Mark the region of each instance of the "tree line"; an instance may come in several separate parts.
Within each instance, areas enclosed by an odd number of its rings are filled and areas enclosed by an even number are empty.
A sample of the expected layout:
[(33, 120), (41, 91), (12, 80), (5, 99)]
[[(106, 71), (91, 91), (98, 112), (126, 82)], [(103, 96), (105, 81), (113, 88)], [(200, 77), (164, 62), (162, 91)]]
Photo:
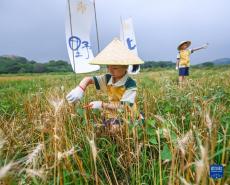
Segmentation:
[(38, 73), (57, 72), (67, 72), (72, 71), (71, 65), (66, 62), (67, 61), (59, 60), (50, 60), (49, 62), (45, 63), (38, 63), (35, 61), (30, 61), (23, 57), (0, 57), (0, 73)]
[[(31, 61), (26, 59), (25, 57), (11, 56), (0, 56), (0, 74), (13, 73), (38, 73), (59, 72), (72, 72), (72, 68), (70, 64), (66, 61), (60, 60), (50, 60), (49, 62), (45, 63), (39, 63), (35, 61), (31, 60)], [(175, 63), (171, 61), (146, 61), (145, 63), (141, 65), (141, 69), (147, 68), (151, 69), (168, 68), (175, 68)], [(218, 63), (220, 63), (221, 65), (221, 61), (217, 61), (215, 62), (205, 62), (201, 64), (194, 65), (193, 67), (197, 68), (201, 68), (205, 67), (207, 68), (212, 67), (219, 66)], [(224, 63), (222, 62), (223, 64), (227, 65), (230, 64), (230, 60), (225, 59)]]

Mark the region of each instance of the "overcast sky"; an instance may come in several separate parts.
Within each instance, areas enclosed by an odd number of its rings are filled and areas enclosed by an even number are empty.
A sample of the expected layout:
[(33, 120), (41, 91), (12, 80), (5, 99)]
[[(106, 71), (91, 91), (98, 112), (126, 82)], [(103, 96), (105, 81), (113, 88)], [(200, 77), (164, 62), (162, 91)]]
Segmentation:
[[(177, 54), (177, 46), (180, 41), (185, 40), (192, 40), (192, 47), (197, 47), (207, 42), (210, 42), (210, 47), (206, 50), (199, 51), (193, 54), (192, 59), (193, 64), (213, 60), (219, 58), (230, 57), (230, 0), (96, 0), (96, 7), (98, 19), (99, 36), (101, 48), (103, 48), (115, 37), (119, 36), (120, 22), (120, 15), (124, 18), (131, 16), (133, 20), (136, 37), (139, 56), (145, 60), (170, 60), (174, 62)], [(65, 38), (65, 28), (66, 0), (0, 0), (0, 55), (16, 55), (23, 56), (31, 60), (35, 60), (39, 62), (45, 62), (54, 59), (68, 60)], [(91, 35), (94, 54), (96, 52), (96, 44), (95, 27)]]

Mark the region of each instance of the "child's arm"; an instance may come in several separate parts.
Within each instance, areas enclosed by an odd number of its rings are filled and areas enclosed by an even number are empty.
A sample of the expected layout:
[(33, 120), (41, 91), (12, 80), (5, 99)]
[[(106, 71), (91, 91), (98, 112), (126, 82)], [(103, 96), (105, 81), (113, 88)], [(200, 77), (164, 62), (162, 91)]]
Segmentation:
[(190, 51), (192, 52), (197, 51), (202, 49), (206, 49), (208, 47), (208, 43), (204, 44), (203, 46), (196, 48), (194, 48)]
[(132, 105), (135, 103), (136, 95), (137, 91), (136, 86), (135, 87), (128, 89), (125, 91), (120, 101), (121, 102), (115, 103), (103, 103), (103, 107), (106, 109), (114, 110), (115, 109), (124, 109), (125, 105), (125, 104)]
[(176, 70), (178, 70), (179, 66), (180, 57), (180, 53), (178, 53), (177, 56), (176, 66)]
[(93, 101), (91, 102), (87, 105), (83, 107), (85, 108), (100, 109), (100, 110), (104, 109), (111, 110), (123, 109), (124, 105), (123, 106), (120, 102), (116, 103), (106, 103), (102, 101)]
[(123, 105), (119, 102), (120, 103), (107, 103), (103, 102), (102, 104), (102, 108), (105, 109), (114, 110), (119, 109), (123, 109)]
[(136, 96), (136, 88), (131, 89), (127, 90), (126, 90), (120, 101), (121, 102), (115, 102), (115, 103), (110, 102), (106, 103), (101, 101), (94, 101), (89, 103), (89, 105), (85, 106), (85, 108), (100, 109), (115, 110), (120, 109), (124, 109), (125, 105), (123, 104), (127, 104), (126, 103), (130, 105), (134, 104)]
[(177, 59), (176, 64), (176, 70), (178, 70), (179, 66), (179, 59)]
[(81, 79), (81, 83), (80, 81), (79, 86), (83, 88), (85, 90), (86, 89), (88, 85), (93, 84), (94, 84), (94, 82), (93, 77), (85, 77), (85, 79), (84, 77), (82, 81)]
[(81, 99), (83, 97), (85, 89), (87, 88), (87, 86), (94, 83), (94, 81), (92, 77), (86, 77), (82, 80), (81, 81), (78, 86), (71, 91), (66, 97), (66, 98), (70, 104), (71, 103), (72, 103), (76, 101)]

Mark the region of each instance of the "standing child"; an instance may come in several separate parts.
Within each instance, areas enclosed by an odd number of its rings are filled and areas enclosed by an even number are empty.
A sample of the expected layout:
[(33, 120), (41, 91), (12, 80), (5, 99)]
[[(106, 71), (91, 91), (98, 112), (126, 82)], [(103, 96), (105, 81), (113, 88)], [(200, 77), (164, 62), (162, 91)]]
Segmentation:
[(107, 94), (108, 98), (107, 102), (101, 101), (93, 101), (88, 104), (85, 108), (95, 109), (99, 109), (103, 112), (102, 121), (105, 125), (112, 125), (119, 124), (123, 121), (118, 115), (123, 111), (128, 118), (135, 119), (135, 114), (137, 109), (135, 101), (136, 99), (137, 87), (136, 83), (132, 78), (128, 76), (127, 70), (129, 65), (140, 64), (144, 63), (141, 59), (131, 52), (118, 40), (114, 39), (111, 43), (89, 63), (93, 64), (106, 65), (109, 73), (102, 75), (98, 76), (86, 77), (80, 82), (78, 86), (74, 89), (66, 96), (67, 100), (71, 103), (78, 101), (82, 98), (86, 89), (90, 84), (94, 84), (97, 90), (100, 90)]
[(179, 84), (182, 84), (186, 78), (184, 77), (189, 75), (190, 59), (190, 54), (198, 50), (207, 48), (208, 44), (204, 44), (203, 46), (197, 48), (189, 49), (188, 49), (191, 44), (191, 41), (182, 41), (179, 45), (177, 49), (179, 50), (179, 52), (177, 56), (176, 69), (178, 70), (179, 68)]

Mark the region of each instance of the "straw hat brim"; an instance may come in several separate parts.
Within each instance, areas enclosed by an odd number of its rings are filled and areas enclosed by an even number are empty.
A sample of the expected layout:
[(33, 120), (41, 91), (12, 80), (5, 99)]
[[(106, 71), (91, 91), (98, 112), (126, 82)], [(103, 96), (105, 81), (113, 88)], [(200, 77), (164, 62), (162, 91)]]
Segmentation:
[(180, 50), (181, 46), (186, 43), (187, 43), (188, 47), (187, 48), (191, 45), (191, 41), (183, 41), (178, 45), (177, 49)]
[(145, 62), (142, 60), (127, 48), (125, 47), (121, 41), (115, 38), (115, 39), (106, 46), (94, 59), (89, 62), (90, 64), (105, 65), (129, 65), (142, 64)]

